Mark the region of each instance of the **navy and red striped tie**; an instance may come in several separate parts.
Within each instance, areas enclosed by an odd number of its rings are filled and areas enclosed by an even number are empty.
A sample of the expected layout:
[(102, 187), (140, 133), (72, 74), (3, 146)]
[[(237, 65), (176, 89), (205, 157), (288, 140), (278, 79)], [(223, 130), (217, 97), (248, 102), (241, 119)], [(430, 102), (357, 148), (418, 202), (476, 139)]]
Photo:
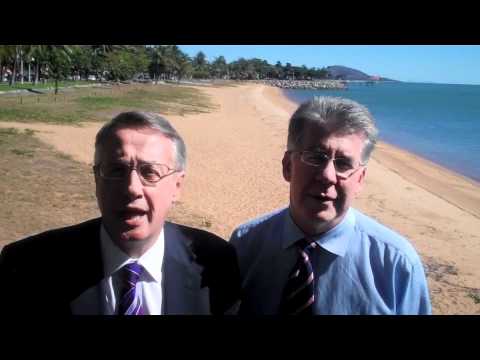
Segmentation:
[(282, 301), (280, 307), (280, 313), (288, 315), (312, 315), (315, 298), (314, 274), (310, 258), (311, 250), (319, 246), (316, 242), (305, 239), (301, 239), (296, 244), (298, 249), (299, 257), (295, 265), (289, 275), (286, 286), (283, 293)]

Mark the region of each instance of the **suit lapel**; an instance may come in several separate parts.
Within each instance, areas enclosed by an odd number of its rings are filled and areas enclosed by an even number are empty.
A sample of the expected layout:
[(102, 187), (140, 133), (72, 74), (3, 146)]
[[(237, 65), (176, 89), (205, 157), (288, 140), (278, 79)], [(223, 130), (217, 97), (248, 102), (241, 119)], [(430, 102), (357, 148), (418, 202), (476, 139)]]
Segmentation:
[[(68, 299), (70, 303), (76, 299), (84, 292), (88, 289), (96, 285), (103, 279), (104, 275), (100, 239), (100, 230), (101, 220), (100, 218), (93, 221), (72, 235), (75, 244), (72, 258), (69, 258), (69, 263), (65, 265), (70, 269), (69, 274), (69, 294)], [(100, 300), (96, 299), (97, 303)]]
[(165, 241), (165, 252), (163, 266), (163, 281), (164, 285), (163, 302), (163, 314), (210, 314), (209, 295), (208, 288), (201, 285), (203, 267), (195, 262), (195, 256), (191, 249), (191, 240), (186, 237), (175, 224), (166, 222), (164, 227)]

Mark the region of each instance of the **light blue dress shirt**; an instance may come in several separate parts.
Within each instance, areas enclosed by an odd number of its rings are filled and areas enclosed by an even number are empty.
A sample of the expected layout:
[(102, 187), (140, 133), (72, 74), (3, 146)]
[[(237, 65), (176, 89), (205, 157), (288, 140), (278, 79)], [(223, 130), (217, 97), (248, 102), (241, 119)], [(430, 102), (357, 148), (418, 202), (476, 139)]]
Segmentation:
[[(311, 259), (315, 275), (315, 298), (314, 314), (432, 314), (428, 288), (423, 267), (419, 257), (411, 244), (403, 237), (351, 207), (343, 220), (331, 230), (314, 238), (320, 246), (312, 255)], [(281, 297), (288, 275), (296, 261), (298, 252), (294, 243), (306, 235), (293, 222), (288, 208), (284, 208), (250, 221), (238, 227), (233, 233), (230, 241), (237, 250), (243, 283), (244, 296), (239, 314), (278, 314)]]

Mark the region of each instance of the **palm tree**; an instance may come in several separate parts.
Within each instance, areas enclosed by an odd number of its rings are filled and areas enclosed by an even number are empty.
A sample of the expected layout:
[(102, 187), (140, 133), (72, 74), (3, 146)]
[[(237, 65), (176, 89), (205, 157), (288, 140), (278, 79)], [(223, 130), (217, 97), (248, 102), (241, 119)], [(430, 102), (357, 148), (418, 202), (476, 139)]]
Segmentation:
[(32, 81), (31, 80), (31, 68), (32, 56), (35, 46), (36, 45), (19, 45), (20, 55), (19, 53), (20, 62), (20, 66), (21, 82), (23, 85), (24, 79), (24, 63), (28, 63), (28, 82)]
[(162, 46), (163, 50), (163, 55), (162, 60), (163, 70), (164, 72), (163, 77), (166, 79), (171, 79), (175, 72), (176, 62), (175, 58), (177, 57), (176, 52), (177, 54), (177, 48), (173, 45), (164, 45)]
[(66, 74), (70, 69), (72, 49), (70, 45), (45, 45), (46, 57), (46, 63), (48, 67), (48, 72), (49, 76), (53, 77), (55, 81), (55, 94), (59, 93), (58, 92), (58, 81), (64, 78)]
[(9, 59), (10, 45), (0, 45), (0, 83), (4, 82), (3, 81), (4, 75), (4, 66), (7, 70)]
[(110, 44), (108, 45), (90, 45), (92, 52), (93, 57), (92, 60), (93, 67), (95, 71), (97, 79), (103, 77), (106, 70), (106, 64), (105, 64), (107, 56), (110, 53), (121, 50), (133, 50), (135, 46), (129, 45), (114, 45)]
[(105, 59), (107, 54), (110, 50), (111, 49), (111, 45), (90, 45), (92, 52), (92, 59), (93, 71), (94, 69), (96, 79), (99, 79), (104, 72), (105, 64)]
[(4, 50), (5, 57), (7, 62), (11, 67), (11, 76), (9, 81), (9, 85), (12, 86), (15, 84), (16, 79), (17, 65), (19, 53), (19, 45), (5, 45)]
[(158, 84), (158, 80), (161, 75), (163, 79), (167, 70), (170, 66), (171, 61), (168, 57), (168, 53), (166, 45), (155, 45), (150, 48), (151, 58), (151, 65), (153, 69), (154, 78), (155, 80), (155, 84)]
[(47, 56), (48, 48), (47, 50), (47, 45), (31, 45), (31, 51), (30, 51), (33, 61), (35, 65), (35, 69), (34, 84), (36, 84), (39, 82), (39, 78), (41, 73), (41, 70), (45, 63)]
[(193, 71), (193, 67), (190, 58), (185, 53), (181, 52), (178, 56), (176, 62), (177, 60), (178, 68), (178, 78), (177, 82), (184, 78), (190, 78)]
[(223, 78), (228, 77), (228, 67), (225, 59), (224, 56), (219, 56), (213, 61), (211, 65), (213, 76), (217, 78)]
[(201, 51), (200, 51), (192, 58), (192, 63), (194, 71), (194, 77), (199, 78), (207, 78), (209, 77), (209, 73), (210, 67), (205, 54)]
[(189, 73), (190, 69), (187, 63), (191, 65), (190, 60), (186, 54), (181, 51), (177, 45), (166, 45), (165, 52), (165, 69), (170, 79), (174, 77), (178, 80), (182, 77)]
[(71, 61), (72, 69), (72, 75), (78, 76), (81, 81), (82, 78), (88, 79), (88, 75), (91, 73), (92, 67), (92, 53), (91, 49), (89, 45), (73, 45), (72, 48)]

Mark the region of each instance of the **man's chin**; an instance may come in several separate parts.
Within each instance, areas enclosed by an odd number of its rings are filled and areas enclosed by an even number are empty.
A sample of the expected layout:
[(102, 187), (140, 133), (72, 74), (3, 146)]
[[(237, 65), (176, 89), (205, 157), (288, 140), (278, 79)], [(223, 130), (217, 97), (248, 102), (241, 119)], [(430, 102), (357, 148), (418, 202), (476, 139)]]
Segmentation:
[(326, 223), (330, 222), (335, 219), (336, 215), (336, 213), (332, 212), (329, 208), (328, 210), (322, 211), (315, 213), (314, 218), (316, 221), (317, 222), (322, 223)]
[(309, 225), (310, 231), (316, 234), (324, 233), (334, 227), (337, 221), (336, 212), (331, 209), (326, 209), (322, 211), (314, 211), (310, 213), (308, 217), (309, 221)]
[(138, 229), (134, 228), (120, 233), (120, 239), (121, 241), (130, 242), (140, 242), (148, 240), (149, 236), (144, 232)]
[(325, 223), (327, 223), (331, 221), (335, 218), (337, 214), (332, 204), (326, 203), (327, 204), (322, 204), (322, 206), (311, 207), (308, 211), (308, 216), (311, 220), (320, 224)]

